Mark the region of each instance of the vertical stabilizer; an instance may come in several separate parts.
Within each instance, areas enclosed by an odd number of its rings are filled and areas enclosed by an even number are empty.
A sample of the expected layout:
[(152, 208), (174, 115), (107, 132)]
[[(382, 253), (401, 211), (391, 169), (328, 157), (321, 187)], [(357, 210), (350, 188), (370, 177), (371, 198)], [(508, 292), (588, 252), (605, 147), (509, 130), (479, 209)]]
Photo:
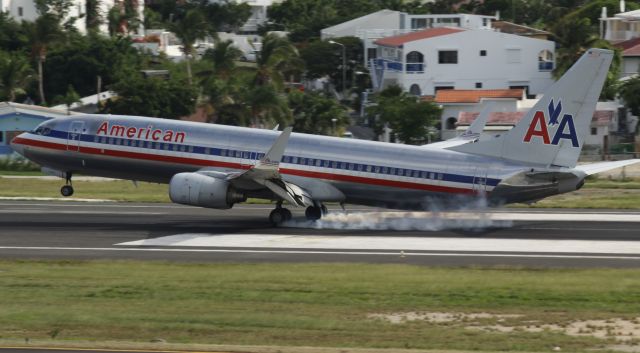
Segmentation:
[(601, 49), (589, 49), (558, 81), (549, 88), (537, 103), (513, 129), (493, 139), (472, 144), (458, 146), (449, 149), (461, 152), (488, 156), (549, 166), (575, 167), (585, 138), (589, 131), (590, 124), (613, 56), (613, 51)]

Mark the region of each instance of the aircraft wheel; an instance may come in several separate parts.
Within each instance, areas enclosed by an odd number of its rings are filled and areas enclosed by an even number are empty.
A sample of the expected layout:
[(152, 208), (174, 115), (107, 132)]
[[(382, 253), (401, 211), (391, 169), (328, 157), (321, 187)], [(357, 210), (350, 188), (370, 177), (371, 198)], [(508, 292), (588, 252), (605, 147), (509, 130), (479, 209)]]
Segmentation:
[(285, 208), (283, 208), (282, 211), (283, 212), (285, 217), (285, 221), (288, 221), (292, 219), (292, 215), (291, 211)]
[(288, 209), (284, 208), (276, 208), (271, 212), (269, 216), (269, 220), (274, 226), (278, 226), (292, 218), (292, 214), (291, 213)]
[(322, 207), (310, 206), (306, 209), (305, 214), (306, 218), (313, 221), (318, 220), (322, 217)]
[(61, 191), (62, 196), (67, 197), (69, 197), (73, 195), (74, 191), (73, 187), (69, 185), (66, 185), (62, 187), (60, 193)]

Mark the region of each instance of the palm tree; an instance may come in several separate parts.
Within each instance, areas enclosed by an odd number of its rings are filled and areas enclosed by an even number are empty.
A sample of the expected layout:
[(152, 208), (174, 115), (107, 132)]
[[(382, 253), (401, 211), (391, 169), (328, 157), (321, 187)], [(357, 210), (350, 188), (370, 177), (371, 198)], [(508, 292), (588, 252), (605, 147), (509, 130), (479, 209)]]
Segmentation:
[(256, 86), (247, 92), (245, 99), (246, 104), (250, 107), (251, 119), (252, 117), (251, 126), (258, 127), (264, 128), (266, 123), (288, 125), (291, 121), (292, 115), (284, 96), (279, 93), (274, 85), (266, 84), (268, 85)]
[(182, 41), (182, 50), (186, 58), (187, 73), (189, 85), (192, 85), (192, 79), (191, 60), (194, 53), (194, 45), (197, 40), (204, 39), (208, 33), (208, 26), (202, 13), (196, 9), (192, 9), (187, 11), (184, 17), (171, 24), (168, 28)]
[(600, 39), (593, 29), (591, 22), (588, 18), (578, 18), (571, 16), (565, 16), (554, 26), (553, 31), (556, 42), (559, 47), (556, 53), (556, 66), (553, 73), (554, 77), (559, 78), (581, 57), (584, 52), (590, 48), (606, 45), (604, 41)]
[(0, 87), (10, 103), (14, 101), (16, 97), (16, 93), (22, 90), (28, 83), (32, 76), (33, 71), (27, 59), (22, 56), (18, 53), (13, 53), (0, 56)]
[(97, 31), (103, 19), (100, 10), (101, 0), (86, 0), (86, 17), (85, 21), (87, 30), (90, 31)]
[(205, 53), (204, 58), (209, 60), (212, 62), (214, 70), (214, 76), (225, 79), (231, 75), (235, 67), (235, 63), (242, 55), (242, 51), (233, 44), (233, 41), (229, 40), (216, 43), (214, 48), (209, 50)]
[(600, 38), (592, 26), (589, 18), (581, 18), (571, 15), (567, 15), (560, 20), (556, 25), (553, 30), (556, 42), (560, 46), (556, 52), (556, 66), (553, 72), (554, 78), (559, 78), (590, 48), (600, 48), (614, 50), (614, 57), (610, 68), (601, 94), (601, 98), (606, 99), (614, 99), (618, 89), (618, 80), (619, 72), (622, 60), (620, 50), (615, 48), (608, 42)]
[(44, 80), (43, 63), (46, 59), (47, 49), (50, 44), (59, 38), (61, 32), (60, 25), (56, 17), (48, 13), (46, 13), (39, 16), (35, 22), (23, 22), (30, 42), (32, 46), (32, 51), (31, 53), (37, 64), (38, 76), (38, 82), (40, 105), (46, 105), (46, 102), (43, 85)]
[(281, 37), (275, 34), (268, 34), (263, 39), (262, 47), (256, 58), (257, 69), (254, 84), (260, 86), (268, 84), (273, 84), (277, 89), (282, 89), (286, 74), (301, 72), (304, 64), (300, 58), (297, 50), (287, 38)]

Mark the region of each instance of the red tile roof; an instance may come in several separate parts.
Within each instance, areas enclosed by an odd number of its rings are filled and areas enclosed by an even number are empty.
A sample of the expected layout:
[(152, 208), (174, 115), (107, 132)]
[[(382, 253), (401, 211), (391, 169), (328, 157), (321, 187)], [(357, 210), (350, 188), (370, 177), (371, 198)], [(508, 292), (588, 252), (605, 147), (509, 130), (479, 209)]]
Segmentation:
[(636, 38), (634, 38), (627, 40), (615, 43), (615, 46), (620, 48), (624, 50), (629, 49), (638, 45), (640, 45), (640, 37)]
[(638, 38), (634, 38), (624, 41), (616, 43), (615, 42), (615, 46), (621, 49), (622, 49), (622, 56), (640, 56), (640, 37)]
[(383, 38), (376, 41), (375, 40), (375, 44), (385, 46), (398, 47), (408, 42), (430, 38), (435, 37), (447, 35), (464, 31), (466, 29), (447, 27), (439, 27), (437, 28), (432, 28), (420, 31), (413, 32), (401, 35)]
[[(524, 117), (525, 112), (492, 112), (489, 116), (487, 123), (487, 125), (514, 125)], [(480, 112), (460, 112), (458, 119), (458, 125), (469, 125), (476, 119)]]
[[(486, 125), (514, 125), (522, 119), (527, 112), (491, 112)], [(594, 112), (592, 120), (592, 124), (599, 126), (606, 126), (610, 124), (614, 116), (614, 111), (610, 110), (599, 110)], [(457, 126), (468, 126), (476, 119), (480, 112), (460, 112), (458, 118)]]
[(606, 110), (602, 111), (595, 111), (593, 116), (592, 123), (598, 126), (607, 126), (613, 121), (614, 117), (614, 111), (610, 110)]
[(436, 92), (435, 103), (478, 103), (481, 98), (509, 98), (522, 99), (524, 94), (523, 89), (500, 89), (496, 90), (439, 90)]

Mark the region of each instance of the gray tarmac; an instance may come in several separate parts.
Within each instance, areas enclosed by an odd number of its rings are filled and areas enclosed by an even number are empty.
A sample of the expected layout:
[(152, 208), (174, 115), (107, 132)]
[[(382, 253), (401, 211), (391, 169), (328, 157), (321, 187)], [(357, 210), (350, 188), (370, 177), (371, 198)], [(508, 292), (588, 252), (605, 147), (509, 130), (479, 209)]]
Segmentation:
[[(442, 266), (466, 266), (503, 265), (547, 267), (640, 267), (640, 240), (640, 212), (620, 212), (608, 210), (498, 210), (495, 214), (510, 213), (523, 219), (496, 226), (491, 224), (481, 229), (461, 229), (454, 226), (432, 231), (392, 230), (316, 229), (305, 227), (274, 228), (266, 221), (272, 205), (242, 205), (223, 211), (166, 204), (136, 204), (34, 201), (0, 201), (0, 259), (119, 259), (200, 262), (339, 262), (396, 263)], [(590, 218), (588, 222), (572, 216), (564, 220), (544, 217), (562, 212)], [(303, 220), (303, 210), (292, 209), (295, 219)], [(422, 248), (401, 247), (403, 242), (422, 244)], [(341, 248), (323, 248), (323, 244), (350, 244)], [(375, 210), (353, 206), (348, 211), (358, 212)], [(432, 244), (446, 243), (448, 247), (428, 247)], [(623, 221), (610, 221), (613, 216), (622, 216)], [(191, 242), (168, 241), (177, 237)], [(490, 245), (484, 246), (467, 247), (469, 243)], [(526, 220), (529, 215), (535, 215), (537, 220)], [(502, 244), (516, 241), (502, 250)], [(394, 245), (384, 249), (385, 243)], [(493, 251), (490, 244), (497, 244)]]

